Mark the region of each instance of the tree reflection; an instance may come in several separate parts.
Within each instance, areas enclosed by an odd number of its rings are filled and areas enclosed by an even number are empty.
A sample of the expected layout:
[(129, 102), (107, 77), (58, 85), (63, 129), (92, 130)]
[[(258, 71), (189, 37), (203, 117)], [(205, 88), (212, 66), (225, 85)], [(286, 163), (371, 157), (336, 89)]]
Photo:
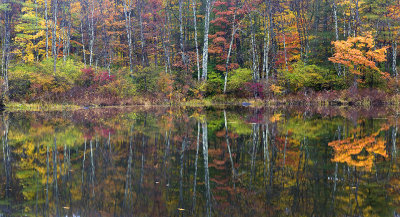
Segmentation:
[(199, 108), (186, 111), (158, 110), (151, 111), (87, 113), (87, 119), (81, 120), (82, 114), (67, 116), (52, 114), (48, 116), (39, 114), (2, 114), (2, 155), (0, 181), (2, 189), (0, 209), (3, 214), (58, 216), (217, 216), (281, 216), (285, 215), (300, 216), (387, 216), (399, 212), (399, 170), (397, 150), (398, 132), (397, 119), (369, 118), (349, 118), (339, 115), (327, 116), (301, 111), (251, 109), (247, 110), (231, 109), (203, 109)]

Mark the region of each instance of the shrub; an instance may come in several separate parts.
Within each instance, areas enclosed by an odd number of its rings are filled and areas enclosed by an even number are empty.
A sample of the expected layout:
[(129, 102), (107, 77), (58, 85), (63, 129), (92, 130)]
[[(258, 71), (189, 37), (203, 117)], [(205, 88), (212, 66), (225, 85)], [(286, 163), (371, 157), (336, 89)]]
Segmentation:
[(208, 79), (207, 81), (202, 88), (205, 93), (207, 96), (212, 95), (220, 94), (222, 93), (223, 83), (224, 81), (221, 75), (218, 73), (214, 71), (210, 71), (208, 74)]
[(244, 68), (240, 68), (235, 70), (230, 73), (231, 74), (228, 78), (227, 87), (227, 91), (228, 93), (232, 93), (238, 96), (241, 96), (247, 94), (245, 93), (244, 92), (244, 87), (246, 83), (251, 82), (252, 78), (252, 73), (250, 69)]
[(331, 86), (330, 82), (323, 77), (331, 73), (329, 70), (315, 65), (307, 65), (300, 61), (295, 63), (291, 66), (291, 70), (287, 71), (288, 70), (282, 70), (280, 74), (280, 80), (287, 86), (288, 90), (292, 92), (296, 92), (305, 88), (310, 88), (316, 90), (321, 90), (330, 88)]
[(105, 94), (109, 94), (123, 98), (128, 97), (134, 96), (136, 92), (136, 87), (131, 83), (124, 79), (117, 79), (110, 82), (109, 83), (99, 87), (99, 92)]
[(170, 99), (171, 99), (173, 93), (174, 87), (173, 88), (174, 82), (174, 77), (170, 74), (164, 73), (166, 72), (161, 72), (158, 77), (158, 81), (157, 82), (160, 93), (164, 96), (162, 97), (166, 97)]
[(248, 98), (255, 97), (263, 98), (265, 97), (264, 92), (264, 83), (250, 82), (245, 83), (243, 90), (244, 89), (246, 93), (246, 97), (250, 97)]
[(164, 72), (164, 68), (162, 67), (158, 67), (152, 66), (141, 68), (143, 67), (137, 66), (133, 74), (131, 76), (135, 85), (137, 88), (137, 90), (143, 93), (156, 93), (158, 89), (158, 84), (157, 84), (160, 73)]
[(94, 68), (87, 68), (85, 69), (81, 69), (82, 73), (80, 77), (77, 81), (77, 83), (81, 86), (89, 88), (96, 88), (100, 86), (106, 85), (114, 81), (115, 80), (115, 76), (103, 71), (99, 72), (96, 73), (93, 69)]

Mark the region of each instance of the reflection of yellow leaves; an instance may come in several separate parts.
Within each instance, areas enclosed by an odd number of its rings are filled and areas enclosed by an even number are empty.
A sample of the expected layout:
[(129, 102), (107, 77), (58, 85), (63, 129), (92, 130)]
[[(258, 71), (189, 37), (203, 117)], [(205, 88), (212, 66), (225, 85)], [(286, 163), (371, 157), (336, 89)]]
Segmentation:
[(276, 113), (278, 114), (274, 114), (271, 118), (270, 116), (270, 122), (274, 123), (279, 121), (280, 119), (281, 121), (282, 114), (280, 113)]
[(272, 84), (270, 87), (270, 90), (275, 94), (281, 94), (283, 91), (283, 87)]

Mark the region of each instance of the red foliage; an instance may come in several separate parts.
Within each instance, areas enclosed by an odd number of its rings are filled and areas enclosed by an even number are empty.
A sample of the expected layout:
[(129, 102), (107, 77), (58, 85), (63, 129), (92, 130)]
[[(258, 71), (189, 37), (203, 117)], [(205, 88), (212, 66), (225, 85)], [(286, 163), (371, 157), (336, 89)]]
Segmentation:
[(265, 90), (264, 84), (255, 82), (247, 82), (244, 87), (245, 91), (250, 95), (248, 97), (252, 96), (251, 95), (256, 97), (263, 98), (265, 97), (264, 92), (264, 88)]
[(82, 69), (80, 70), (84, 73), (81, 76), (80, 80), (82, 81), (82, 86), (90, 88), (94, 88), (105, 85), (115, 80), (115, 76), (113, 75), (109, 75), (108, 72), (100, 72), (96, 73), (93, 69), (94, 68), (85, 68), (87, 69)]

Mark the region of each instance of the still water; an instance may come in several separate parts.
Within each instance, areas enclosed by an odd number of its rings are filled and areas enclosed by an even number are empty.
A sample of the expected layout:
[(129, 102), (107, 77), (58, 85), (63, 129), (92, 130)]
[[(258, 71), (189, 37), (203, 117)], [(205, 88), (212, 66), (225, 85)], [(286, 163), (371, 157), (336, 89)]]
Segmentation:
[(287, 108), (283, 109), (230, 107), (224, 108), (170, 108), (166, 107), (140, 108), (82, 110), (70, 112), (27, 112), (3, 113), (0, 117), (1, 143), (0, 154), (0, 216), (400, 216), (400, 155), (398, 146), (400, 122), (396, 111), (386, 108), (369, 109), (343, 108)]

